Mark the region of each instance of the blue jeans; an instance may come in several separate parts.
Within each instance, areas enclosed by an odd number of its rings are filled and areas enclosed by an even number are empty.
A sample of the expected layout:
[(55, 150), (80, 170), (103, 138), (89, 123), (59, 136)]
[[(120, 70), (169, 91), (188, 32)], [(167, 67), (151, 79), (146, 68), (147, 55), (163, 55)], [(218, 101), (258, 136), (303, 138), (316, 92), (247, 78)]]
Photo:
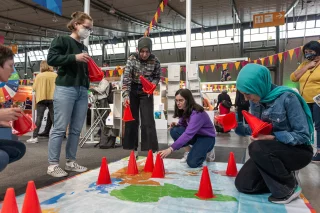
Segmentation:
[(5, 169), (7, 165), (13, 162), (20, 160), (24, 155), (26, 151), (26, 146), (21, 142), (12, 140), (0, 139), (0, 172)]
[(320, 150), (320, 107), (315, 103), (308, 103), (310, 109), (312, 114), (313, 119), (316, 132), (317, 136), (317, 149)]
[(76, 156), (79, 139), (80, 134), (85, 121), (86, 114), (88, 109), (88, 97), (87, 88), (83, 87), (74, 87), (56, 86), (54, 94), (54, 98), (53, 102), (54, 106), (54, 124), (52, 132), (51, 131), (48, 147), (48, 158), (49, 164), (58, 164), (60, 156), (62, 142), (65, 135), (68, 124), (69, 124), (69, 133), (66, 146), (66, 156), (67, 160), (76, 160)]
[[(215, 137), (204, 136), (200, 135), (195, 135), (191, 140), (183, 146), (187, 146), (192, 145), (192, 146), (187, 158), (187, 163), (189, 167), (194, 168), (200, 167), (205, 160), (206, 160), (206, 156), (208, 152), (209, 152), (214, 148), (215, 142)], [(174, 127), (170, 130), (170, 134), (174, 141), (175, 141), (184, 133), (186, 128), (181, 126), (177, 126), (175, 127)]]

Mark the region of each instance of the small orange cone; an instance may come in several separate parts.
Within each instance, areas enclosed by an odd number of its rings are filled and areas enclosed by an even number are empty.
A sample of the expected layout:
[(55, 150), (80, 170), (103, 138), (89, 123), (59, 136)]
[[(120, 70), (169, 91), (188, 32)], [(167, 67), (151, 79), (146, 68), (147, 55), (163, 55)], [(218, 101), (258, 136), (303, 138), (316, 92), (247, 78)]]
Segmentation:
[(135, 120), (132, 115), (132, 113), (130, 107), (131, 106), (126, 106), (124, 111), (123, 120), (124, 121), (126, 122)]
[(150, 95), (152, 95), (154, 90), (155, 90), (156, 86), (156, 85), (152, 83), (142, 76), (140, 76), (140, 80), (142, 85), (143, 85), (143, 88), (142, 88), (144, 92)]
[(35, 186), (34, 181), (29, 181), (27, 187), (25, 196), (22, 209), (22, 213), (42, 213), (42, 212), (39, 201)]
[(153, 155), (152, 150), (149, 150), (145, 165), (144, 170), (144, 172), (153, 172), (154, 164), (153, 159)]
[(215, 194), (214, 196), (213, 191), (209, 174), (207, 166), (205, 166), (204, 165), (202, 174), (199, 188), (198, 193), (194, 194), (201, 199), (210, 199), (215, 197)]
[(227, 169), (226, 171), (226, 175), (229, 176), (233, 177), (237, 176), (238, 172), (234, 156), (234, 153), (232, 152), (230, 152), (229, 157)]
[(236, 116), (234, 112), (230, 112), (230, 113), (222, 115), (219, 115), (215, 116), (215, 118), (219, 124), (223, 127), (225, 133), (226, 132), (227, 132), (234, 128), (236, 128), (238, 124), (237, 123)]
[(131, 151), (131, 152), (128, 164), (127, 173), (129, 175), (134, 175), (138, 174), (138, 170), (137, 166), (136, 159), (134, 152), (135, 151)]
[(2, 207), (1, 212), (2, 213), (19, 213), (17, 204), (15, 194), (15, 192), (13, 188), (8, 188), (6, 192)]
[(109, 171), (106, 157), (103, 157), (102, 160), (99, 174), (98, 179), (96, 184), (99, 185), (106, 184), (110, 184), (112, 183), (110, 178), (110, 174)]
[(271, 134), (272, 130), (272, 124), (270, 123), (264, 122), (253, 115), (244, 110), (242, 110), (243, 115), (246, 120), (252, 131), (252, 135), (253, 137), (257, 137), (260, 134), (267, 135)]
[(154, 178), (163, 178), (165, 177), (165, 173), (163, 161), (160, 155), (161, 154), (157, 154), (156, 160), (152, 175), (151, 177)]

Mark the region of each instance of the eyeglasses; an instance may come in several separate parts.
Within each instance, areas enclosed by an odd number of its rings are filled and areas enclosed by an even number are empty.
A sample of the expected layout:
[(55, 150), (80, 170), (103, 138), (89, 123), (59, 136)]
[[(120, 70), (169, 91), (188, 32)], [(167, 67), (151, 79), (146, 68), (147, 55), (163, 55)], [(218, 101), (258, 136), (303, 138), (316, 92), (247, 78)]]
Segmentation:
[(91, 33), (93, 33), (93, 29), (89, 27), (82, 24), (81, 24), (85, 29)]
[(180, 99), (176, 99), (175, 102), (178, 103), (182, 103), (186, 100)]

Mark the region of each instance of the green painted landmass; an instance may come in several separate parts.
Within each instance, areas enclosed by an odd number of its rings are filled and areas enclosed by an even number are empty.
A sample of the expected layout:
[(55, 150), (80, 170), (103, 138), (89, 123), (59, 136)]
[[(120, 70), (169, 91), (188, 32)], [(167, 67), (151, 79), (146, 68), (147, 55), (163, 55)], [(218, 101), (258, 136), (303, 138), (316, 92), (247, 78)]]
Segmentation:
[[(126, 188), (118, 190), (112, 190), (110, 195), (116, 197), (121, 200), (136, 202), (158, 202), (161, 197), (169, 196), (175, 198), (193, 198), (200, 199), (195, 195), (197, 192), (197, 190), (190, 190), (181, 188), (177, 186), (170, 184), (166, 183), (162, 186), (154, 186), (132, 185), (126, 187)], [(225, 201), (234, 201), (238, 202), (236, 198), (231, 196), (219, 194), (215, 194), (216, 197), (209, 200), (222, 202)]]

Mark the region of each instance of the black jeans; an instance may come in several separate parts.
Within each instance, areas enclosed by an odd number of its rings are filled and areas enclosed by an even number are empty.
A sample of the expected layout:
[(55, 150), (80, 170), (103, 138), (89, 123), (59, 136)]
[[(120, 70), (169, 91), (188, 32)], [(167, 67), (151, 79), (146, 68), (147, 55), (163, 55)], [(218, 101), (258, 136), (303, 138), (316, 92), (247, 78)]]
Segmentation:
[(130, 97), (130, 107), (134, 120), (135, 121), (130, 121), (125, 123), (125, 131), (123, 143), (123, 148), (129, 150), (136, 150), (138, 147), (138, 141), (139, 119), (139, 112), (140, 110), (141, 122), (141, 150), (144, 151), (152, 150), (153, 151), (158, 151), (158, 141), (156, 131), (154, 116), (153, 95), (147, 96), (149, 95), (142, 91), (142, 85), (132, 84), (131, 88)]
[(34, 139), (36, 137), (38, 137), (39, 130), (41, 126), (42, 120), (44, 116), (44, 113), (47, 107), (48, 107), (49, 111), (48, 118), (50, 115), (52, 121), (53, 119), (53, 101), (51, 100), (42, 100), (37, 103), (37, 113), (36, 124), (37, 128), (34, 130), (33, 135)]
[(24, 155), (26, 151), (26, 146), (21, 142), (13, 140), (8, 140), (0, 139), (0, 172), (5, 169), (7, 165), (13, 162), (20, 160)]
[(250, 159), (243, 165), (238, 174), (235, 181), (235, 185), (239, 192), (251, 194), (264, 193), (271, 192), (273, 197), (278, 198), (282, 198), (288, 195), (293, 190), (297, 183), (293, 171), (299, 170), (308, 165), (311, 161), (313, 154), (312, 145), (300, 145), (292, 146), (276, 141), (253, 141), (249, 146), (249, 153)]

